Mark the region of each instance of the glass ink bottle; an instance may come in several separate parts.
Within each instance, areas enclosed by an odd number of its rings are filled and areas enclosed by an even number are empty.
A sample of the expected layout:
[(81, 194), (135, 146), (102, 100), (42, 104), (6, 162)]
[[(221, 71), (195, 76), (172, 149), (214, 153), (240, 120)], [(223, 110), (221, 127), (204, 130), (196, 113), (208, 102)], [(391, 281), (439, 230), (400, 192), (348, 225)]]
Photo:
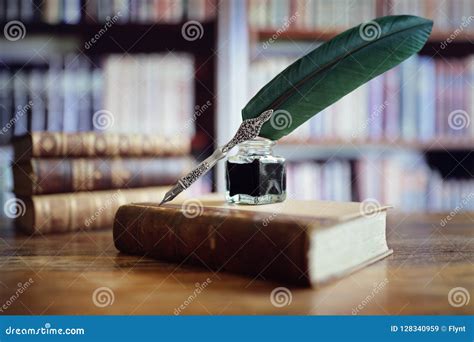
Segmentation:
[(228, 157), (226, 164), (226, 198), (228, 202), (240, 204), (267, 204), (285, 201), (286, 195), (286, 177), (285, 158), (273, 155), (272, 149), (275, 142), (266, 138), (256, 137), (258, 138), (246, 141), (238, 145), (239, 149), (236, 155)]

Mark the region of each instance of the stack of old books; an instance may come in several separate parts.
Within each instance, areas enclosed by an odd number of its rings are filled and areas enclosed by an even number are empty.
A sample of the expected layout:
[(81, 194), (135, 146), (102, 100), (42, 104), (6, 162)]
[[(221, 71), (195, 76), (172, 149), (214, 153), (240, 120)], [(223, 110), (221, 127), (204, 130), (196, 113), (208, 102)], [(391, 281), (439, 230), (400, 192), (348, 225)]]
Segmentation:
[(115, 212), (120, 205), (132, 202), (159, 201), (170, 185), (193, 165), (188, 155), (190, 151), (189, 141), (165, 139), (159, 137), (134, 134), (117, 134), (90, 132), (76, 133), (35, 132), (13, 140), (14, 156), (12, 167), (13, 171), (14, 190), (18, 204), (22, 209), (16, 220), (17, 226), (22, 230), (30, 234), (88, 230), (111, 227)]

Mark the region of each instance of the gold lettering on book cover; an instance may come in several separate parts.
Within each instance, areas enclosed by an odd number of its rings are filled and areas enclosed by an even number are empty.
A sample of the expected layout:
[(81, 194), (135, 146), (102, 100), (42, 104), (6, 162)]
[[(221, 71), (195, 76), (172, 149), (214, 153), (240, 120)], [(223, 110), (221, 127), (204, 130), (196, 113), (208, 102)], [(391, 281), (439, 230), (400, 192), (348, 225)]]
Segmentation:
[(106, 137), (102, 136), (97, 136), (95, 140), (95, 150), (96, 154), (100, 154), (101, 155), (105, 154), (107, 148), (107, 144)]
[(131, 173), (122, 163), (122, 162), (117, 161), (117, 162), (112, 163), (111, 170), (111, 175), (112, 183), (114, 187), (121, 187), (126, 185), (128, 181), (132, 178), (132, 174)]
[(41, 142), (41, 148), (48, 154), (52, 151), (55, 146), (55, 141), (54, 136), (53, 136), (49, 134), (45, 134)]
[(130, 142), (129, 143), (128, 137), (122, 136), (119, 142), (119, 148), (120, 154), (128, 155), (126, 154), (128, 154)]

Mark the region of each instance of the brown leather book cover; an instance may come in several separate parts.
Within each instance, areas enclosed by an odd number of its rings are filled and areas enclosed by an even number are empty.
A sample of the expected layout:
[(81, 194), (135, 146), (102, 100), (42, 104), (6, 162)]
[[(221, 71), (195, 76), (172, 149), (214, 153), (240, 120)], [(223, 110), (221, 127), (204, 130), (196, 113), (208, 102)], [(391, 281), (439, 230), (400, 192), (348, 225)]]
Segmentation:
[(14, 193), (21, 196), (28, 196), (46, 194), (84, 191), (146, 187), (172, 184), (192, 166), (191, 159), (184, 157), (167, 157), (165, 158), (119, 158), (103, 159), (95, 158), (61, 159), (57, 158), (43, 159), (33, 159), (13, 164)]
[[(390, 254), (385, 237), (385, 207), (380, 208), (381, 217), (372, 219), (366, 216), (359, 203), (341, 203), (333, 202), (288, 200), (282, 203), (258, 206), (241, 206), (226, 204), (221, 200), (215, 199), (186, 200), (180, 204), (168, 204), (161, 206), (151, 203), (128, 204), (120, 207), (116, 214), (113, 231), (115, 246), (121, 252), (146, 256), (179, 264), (185, 263), (203, 266), (212, 270), (233, 272), (250, 276), (256, 279), (270, 279), (300, 285), (315, 285), (355, 270)], [(335, 249), (333, 258), (319, 255), (318, 250), (327, 254), (324, 246), (330, 235), (332, 240), (341, 239), (343, 246)], [(336, 232), (336, 227), (340, 227), (335, 234), (317, 234), (317, 232)], [(337, 264), (331, 266), (332, 258)], [(319, 243), (324, 247), (314, 248)], [(371, 239), (372, 228), (375, 238)]]
[(54, 132), (32, 132), (32, 133), (13, 139), (13, 144), (15, 160), (28, 160), (32, 158), (37, 158), (72, 157), (76, 158), (83, 157), (112, 157), (119, 156), (123, 157), (168, 156), (172, 155), (176, 156), (189, 154), (191, 146), (190, 141), (181, 137), (173, 138), (168, 138), (152, 135), (109, 133), (87, 132), (74, 133)]
[(24, 198), (20, 196), (18, 200), (23, 202), (25, 206), (24, 214), (15, 219), (16, 227), (28, 234), (36, 234), (59, 233), (70, 232), (80, 230), (91, 230), (103, 228), (111, 228), (116, 210), (122, 205), (127, 203), (160, 200), (170, 187), (149, 187), (147, 188), (86, 192), (34, 196)]

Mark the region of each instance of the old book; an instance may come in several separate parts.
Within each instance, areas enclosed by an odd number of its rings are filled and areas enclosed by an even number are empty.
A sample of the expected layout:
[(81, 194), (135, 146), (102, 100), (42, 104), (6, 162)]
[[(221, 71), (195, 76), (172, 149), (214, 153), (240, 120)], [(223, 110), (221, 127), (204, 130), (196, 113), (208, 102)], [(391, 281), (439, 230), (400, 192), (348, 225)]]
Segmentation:
[(113, 222), (115, 211), (122, 205), (126, 203), (159, 200), (169, 188), (167, 187), (151, 187), (147, 188), (107, 191), (83, 192), (63, 194), (43, 195), (28, 197), (24, 198), (20, 196), (17, 200), (22, 210), (15, 223), (18, 228), (26, 233), (31, 234), (61, 233), (82, 230), (90, 230), (102, 228), (110, 228)]
[(147, 256), (170, 262), (196, 264), (219, 271), (229, 271), (260, 279), (270, 279), (300, 285), (316, 285), (351, 272), (383, 258), (391, 253), (386, 241), (386, 207), (373, 207), (364, 203), (290, 200), (276, 204), (257, 206), (242, 206), (226, 204), (220, 197), (197, 200), (190, 199), (180, 203), (159, 206), (153, 203), (129, 204), (120, 207), (115, 218), (113, 231), (115, 246), (120, 252)]
[(133, 188), (171, 184), (184, 174), (192, 165), (190, 158), (184, 157), (168, 157), (166, 158), (121, 158), (101, 159), (97, 158), (89, 159), (84, 158), (72, 159), (61, 159), (57, 158), (45, 159), (32, 159), (13, 164), (14, 193), (23, 196), (93, 190), (101, 190), (125, 188)]
[(13, 144), (16, 161), (42, 157), (48, 158), (61, 157), (110, 157), (119, 156), (124, 157), (165, 156), (174, 155), (176, 156), (189, 154), (190, 150), (190, 140), (181, 138), (171, 139), (152, 135), (90, 132), (76, 133), (48, 132), (35, 132), (14, 139)]

